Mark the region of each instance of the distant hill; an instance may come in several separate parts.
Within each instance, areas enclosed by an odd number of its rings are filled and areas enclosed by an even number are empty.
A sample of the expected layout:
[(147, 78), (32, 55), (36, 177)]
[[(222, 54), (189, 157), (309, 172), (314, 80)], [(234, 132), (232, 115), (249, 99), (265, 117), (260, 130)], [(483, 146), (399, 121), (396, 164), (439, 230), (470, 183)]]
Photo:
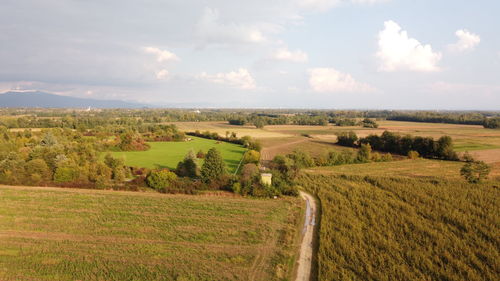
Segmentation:
[(116, 100), (103, 100), (79, 98), (52, 94), (41, 92), (7, 92), (0, 95), (0, 107), (30, 107), (53, 108), (85, 108), (89, 107), (98, 108), (138, 108), (145, 107), (145, 105), (137, 103), (127, 102)]

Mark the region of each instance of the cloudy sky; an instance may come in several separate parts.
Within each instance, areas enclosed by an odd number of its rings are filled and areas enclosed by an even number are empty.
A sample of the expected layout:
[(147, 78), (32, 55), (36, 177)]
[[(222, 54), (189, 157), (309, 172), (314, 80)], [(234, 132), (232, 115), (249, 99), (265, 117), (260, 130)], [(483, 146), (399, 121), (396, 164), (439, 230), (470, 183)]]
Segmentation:
[(500, 109), (500, 0), (254, 0), (250, 1), (222, 0), (0, 0), (0, 92), (12, 90), (37, 90), (66, 95), (104, 99), (120, 99), (160, 105), (228, 107), (358, 108), (449, 109)]

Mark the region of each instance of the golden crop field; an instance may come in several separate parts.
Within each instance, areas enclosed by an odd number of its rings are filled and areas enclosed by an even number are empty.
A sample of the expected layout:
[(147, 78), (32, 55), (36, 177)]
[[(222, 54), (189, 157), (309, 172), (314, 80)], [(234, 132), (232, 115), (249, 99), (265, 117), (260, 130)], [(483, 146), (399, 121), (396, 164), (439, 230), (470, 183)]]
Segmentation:
[(322, 211), (319, 239), (318, 264), (319, 280), (465, 280), (476, 281), (497, 280), (500, 273), (500, 219), (499, 215), (500, 181), (490, 181), (478, 185), (470, 184), (457, 176), (458, 165), (449, 162), (424, 160), (340, 166), (328, 169), (321, 168), (305, 172), (299, 179), (299, 183), (307, 190), (319, 197)]

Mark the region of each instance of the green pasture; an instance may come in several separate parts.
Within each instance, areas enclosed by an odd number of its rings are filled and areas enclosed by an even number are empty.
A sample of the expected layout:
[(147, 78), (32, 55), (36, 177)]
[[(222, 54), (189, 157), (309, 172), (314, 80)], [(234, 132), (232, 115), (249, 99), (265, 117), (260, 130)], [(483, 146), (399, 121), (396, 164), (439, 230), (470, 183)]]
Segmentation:
[(246, 150), (243, 146), (225, 142), (220, 142), (203, 138), (191, 137), (192, 141), (178, 142), (153, 142), (147, 143), (152, 147), (146, 151), (109, 152), (115, 157), (123, 158), (127, 166), (151, 168), (164, 168), (175, 169), (180, 161), (184, 159), (185, 155), (192, 149), (196, 154), (200, 149), (205, 153), (214, 146), (216, 148), (221, 152), (229, 172), (234, 172), (237, 168), (240, 161), (243, 155)]

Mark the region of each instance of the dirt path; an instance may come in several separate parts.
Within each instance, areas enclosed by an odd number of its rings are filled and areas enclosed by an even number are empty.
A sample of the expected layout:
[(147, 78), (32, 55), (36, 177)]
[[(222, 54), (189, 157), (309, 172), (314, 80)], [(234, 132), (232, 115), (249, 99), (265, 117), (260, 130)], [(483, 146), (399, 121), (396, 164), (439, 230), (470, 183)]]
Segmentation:
[(311, 273), (313, 258), (313, 253), (314, 249), (313, 244), (314, 235), (316, 220), (317, 209), (315, 200), (310, 194), (300, 191), (300, 195), (306, 202), (306, 208), (305, 219), (302, 234), (303, 235), (298, 262), (297, 273), (296, 281), (309, 281), (311, 278)]

